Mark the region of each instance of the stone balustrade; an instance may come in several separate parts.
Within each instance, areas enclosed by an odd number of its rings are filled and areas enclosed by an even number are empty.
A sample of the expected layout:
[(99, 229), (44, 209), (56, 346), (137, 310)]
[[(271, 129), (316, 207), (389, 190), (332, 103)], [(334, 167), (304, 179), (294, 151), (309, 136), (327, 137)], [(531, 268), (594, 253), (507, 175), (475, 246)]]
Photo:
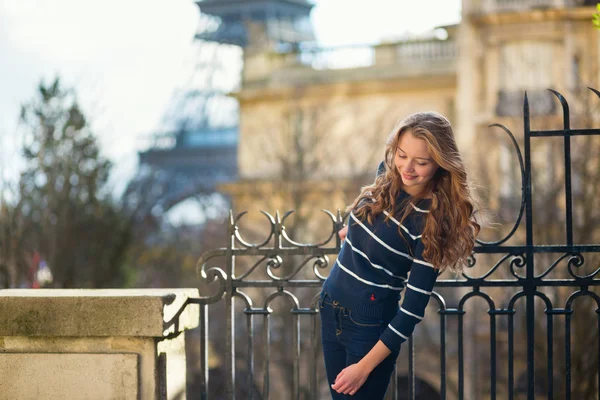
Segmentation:
[(584, 6), (591, 2), (583, 0), (482, 0), (474, 5), (473, 10), (476, 13), (484, 14), (502, 12), (511, 12), (528, 10), (533, 9), (564, 8)]

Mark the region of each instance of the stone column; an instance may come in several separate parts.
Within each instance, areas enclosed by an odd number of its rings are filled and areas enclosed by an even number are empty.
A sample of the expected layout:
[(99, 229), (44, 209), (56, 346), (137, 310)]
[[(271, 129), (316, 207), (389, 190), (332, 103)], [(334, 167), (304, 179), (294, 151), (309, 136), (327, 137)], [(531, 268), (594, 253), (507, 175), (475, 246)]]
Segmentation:
[(478, 102), (480, 101), (479, 94), (481, 77), (479, 73), (478, 66), (479, 55), (477, 50), (479, 45), (479, 41), (478, 37), (479, 33), (478, 29), (471, 21), (470, 15), (466, 12), (471, 9), (467, 7), (467, 11), (463, 10), (463, 20), (460, 25), (458, 31), (458, 36), (459, 56), (457, 64), (457, 89), (455, 102), (456, 106), (457, 122), (454, 121), (456, 138), (459, 149), (469, 168), (472, 164), (473, 155), (472, 148), (475, 137), (476, 126), (476, 122), (480, 109)]

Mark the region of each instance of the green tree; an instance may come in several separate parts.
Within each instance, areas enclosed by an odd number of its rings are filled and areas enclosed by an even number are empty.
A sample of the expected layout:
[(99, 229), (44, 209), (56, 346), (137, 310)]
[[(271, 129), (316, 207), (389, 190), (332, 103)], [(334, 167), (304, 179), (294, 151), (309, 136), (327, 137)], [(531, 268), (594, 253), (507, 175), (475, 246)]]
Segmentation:
[(597, 7), (598, 12), (593, 15), (593, 22), (594, 26), (598, 29), (600, 29), (600, 2), (599, 4), (598, 2)]
[(22, 281), (27, 277), (24, 268), (28, 263), (19, 262), (37, 252), (49, 264), (54, 276), (53, 285), (57, 287), (97, 287), (118, 286), (123, 283), (122, 259), (127, 250), (130, 237), (130, 224), (124, 213), (115, 203), (106, 187), (112, 163), (100, 154), (99, 147), (86, 119), (77, 102), (74, 91), (61, 86), (60, 80), (56, 78), (50, 85), (40, 84), (35, 97), (21, 108), (20, 120), (24, 127), (22, 154), (25, 164), (18, 183), (14, 208), (4, 214), (12, 216), (13, 263), (17, 264), (12, 269), (18, 275), (10, 279), (14, 284)]

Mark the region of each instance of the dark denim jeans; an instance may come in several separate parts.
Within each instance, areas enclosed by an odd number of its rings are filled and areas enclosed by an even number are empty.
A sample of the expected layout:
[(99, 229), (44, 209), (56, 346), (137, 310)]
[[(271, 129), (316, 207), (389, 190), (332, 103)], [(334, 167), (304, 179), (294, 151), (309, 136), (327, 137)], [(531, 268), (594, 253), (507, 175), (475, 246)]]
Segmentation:
[(358, 362), (372, 349), (387, 326), (389, 321), (361, 316), (353, 314), (351, 310), (342, 306), (325, 292), (322, 292), (320, 301), (321, 333), (326, 372), (333, 400), (350, 399), (354, 400), (358, 399), (379, 400), (384, 398), (395, 364), (398, 353), (392, 353), (373, 370), (362, 387), (353, 396), (337, 393), (331, 387), (339, 373), (346, 367)]

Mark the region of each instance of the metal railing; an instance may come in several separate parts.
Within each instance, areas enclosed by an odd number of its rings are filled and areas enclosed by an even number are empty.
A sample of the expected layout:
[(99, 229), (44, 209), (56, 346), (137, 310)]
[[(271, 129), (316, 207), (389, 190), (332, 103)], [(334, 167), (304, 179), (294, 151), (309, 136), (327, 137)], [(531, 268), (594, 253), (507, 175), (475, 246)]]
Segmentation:
[[(448, 378), (457, 369), (457, 390), (453, 393), (460, 399), (465, 398), (465, 304), (472, 298), (481, 298), (488, 306), (489, 330), (489, 399), (496, 399), (498, 389), (498, 334), (501, 324), (507, 339), (506, 392), (509, 400), (519, 391), (531, 400), (535, 397), (540, 365), (536, 365), (536, 324), (534, 303), (541, 300), (545, 306), (546, 338), (545, 370), (549, 381), (543, 389), (545, 398), (553, 399), (556, 394), (555, 385), (561, 385), (567, 399), (571, 399), (573, 306), (577, 298), (587, 298), (595, 303), (596, 323), (590, 324), (600, 326), (600, 297), (593, 291), (600, 283), (600, 266), (590, 273), (579, 273), (585, 262), (583, 253), (600, 253), (600, 244), (578, 244), (574, 242), (571, 157), (571, 140), (577, 136), (600, 135), (600, 129), (571, 129), (570, 124), (569, 105), (560, 93), (552, 91), (562, 105), (564, 124), (563, 129), (542, 131), (531, 129), (527, 94), (524, 100), (524, 147), (522, 151), (517, 140), (507, 127), (497, 124), (510, 138), (519, 162), (522, 192), (519, 212), (513, 227), (504, 238), (491, 242), (479, 241), (468, 267), (473, 269), (480, 254), (501, 254), (500, 259), (480, 276), (472, 276), (468, 268), (459, 279), (439, 279), (432, 295), (432, 304), (438, 307), (439, 321), (439, 389), (442, 400), (448, 398)], [(340, 251), (340, 240), (336, 233), (343, 227), (345, 219), (339, 211), (335, 214), (325, 211), (331, 222), (329, 237), (320, 243), (309, 244), (299, 243), (289, 236), (285, 222), (291, 213), (271, 215), (263, 211), (270, 227), (268, 237), (259, 243), (248, 243), (240, 233), (239, 222), (245, 212), (235, 217), (231, 213), (228, 225), (228, 247), (205, 252), (198, 261), (198, 275), (204, 283), (212, 284), (210, 295), (188, 301), (200, 305), (201, 367), (201, 393), (189, 393), (190, 397), (208, 398), (209, 347), (208, 318), (209, 305), (224, 301), (226, 328), (220, 338), (226, 342), (223, 360), (225, 373), (224, 392), (219, 398), (234, 399), (236, 383), (236, 363), (236, 322), (245, 325), (246, 336), (242, 338), (246, 352), (245, 369), (245, 385), (262, 388), (254, 398), (269, 399), (271, 383), (272, 302), (279, 298), (286, 298), (292, 306), (287, 334), (291, 335), (292, 377), (291, 398), (318, 398), (319, 380), (317, 364), (321, 359), (318, 343), (318, 292), (325, 278), (323, 271), (330, 266), (329, 258)], [(534, 139), (561, 137), (564, 145), (565, 243), (560, 245), (534, 245), (531, 144)], [(554, 346), (555, 334), (554, 326), (564, 326), (564, 366), (567, 374), (556, 379)], [(402, 348), (401, 356), (408, 359), (409, 399), (416, 399), (414, 383), (418, 375), (415, 366), (414, 340), (411, 336), (407, 346)], [(515, 371), (515, 330), (526, 338), (523, 359), (526, 371), (520, 384), (516, 386)], [(449, 348), (448, 322), (454, 318), (458, 325), (456, 365), (448, 356)], [(309, 378), (300, 384), (301, 358), (307, 354), (301, 351), (301, 340), (312, 345), (307, 359)], [(516, 290), (503, 307), (496, 303), (490, 294), (493, 288)], [(440, 292), (445, 288), (454, 288), (454, 292), (461, 294), (456, 307), (449, 307)], [(566, 302), (557, 305), (545, 291), (559, 287), (567, 291)], [(525, 245), (505, 245), (514, 235), (524, 219)], [(555, 254), (554, 262), (536, 271), (534, 255)], [(565, 278), (551, 280), (549, 276), (562, 263), (566, 263)], [(263, 358), (262, 382), (257, 382), (255, 361), (257, 353)], [(236, 263), (251, 258), (258, 259), (242, 272), (236, 271)], [(249, 292), (255, 290), (266, 292), (262, 304), (256, 304)], [(234, 315), (234, 304), (237, 297), (244, 305), (243, 315)], [(284, 259), (295, 258), (302, 259), (282, 273)], [(309, 320), (310, 329), (304, 331), (308, 338), (301, 338), (301, 322), (304, 318)], [(514, 320), (524, 299), (524, 323)], [(394, 399), (398, 398), (396, 376), (388, 393)], [(506, 279), (493, 279), (492, 275), (504, 266)], [(312, 293), (302, 299), (293, 292), (300, 287)], [(209, 266), (216, 258), (224, 259), (224, 267)], [(248, 279), (256, 270), (263, 273), (263, 279)], [(594, 378), (600, 388), (600, 369), (596, 369)], [(262, 330), (258, 333), (255, 327), (258, 318), (262, 323)], [(300, 385), (309, 389), (301, 397)], [(254, 344), (259, 338), (263, 341), (259, 349)], [(591, 89), (599, 98), (600, 92)]]

